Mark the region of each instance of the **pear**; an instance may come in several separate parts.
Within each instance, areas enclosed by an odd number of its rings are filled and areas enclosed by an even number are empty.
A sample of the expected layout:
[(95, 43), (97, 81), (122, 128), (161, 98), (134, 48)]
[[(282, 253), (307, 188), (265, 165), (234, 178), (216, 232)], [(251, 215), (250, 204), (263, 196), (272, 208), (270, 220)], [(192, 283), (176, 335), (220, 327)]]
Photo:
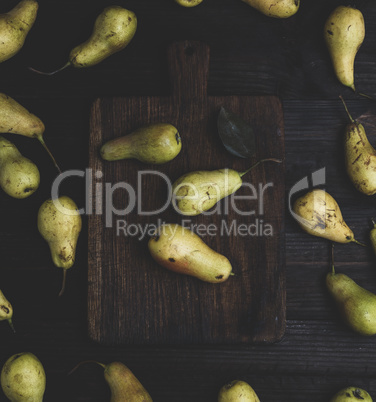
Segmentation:
[(2, 321), (7, 320), (10, 326), (15, 333), (14, 327), (12, 321), (13, 313), (13, 309), (11, 304), (6, 298), (1, 290), (0, 291), (0, 321)]
[(42, 402), (46, 384), (46, 378), (44, 369), (42, 364), (36, 356), (29, 352), (24, 353), (19, 353), (12, 356), (7, 360), (2, 369), (1, 374), (1, 386), (7, 398), (13, 402)]
[(352, 329), (360, 334), (372, 336), (376, 334), (376, 295), (369, 291), (361, 287), (345, 274), (339, 274), (335, 273), (334, 264), (332, 266), (332, 272), (328, 273), (326, 277), (326, 286), (335, 301), (339, 311), (343, 319)]
[(373, 218), (372, 221), (373, 226), (369, 234), (369, 236), (372, 248), (375, 255), (376, 255), (376, 223)]
[(329, 16), (324, 26), (324, 38), (331, 58), (335, 73), (338, 79), (342, 84), (351, 88), (355, 91), (354, 78), (354, 63), (356, 55), (365, 37), (365, 27), (363, 15), (359, 10), (349, 6), (345, 6), (341, 5), (336, 8)]
[(226, 281), (232, 272), (232, 266), (228, 259), (224, 256), (218, 253), (205, 244), (194, 232), (177, 224), (163, 224), (158, 227), (153, 237), (151, 237), (148, 243), (148, 247), (152, 257), (160, 265), (172, 271), (179, 273), (193, 276), (203, 281), (211, 283), (218, 283)]
[(246, 382), (238, 380), (234, 380), (225, 385), (220, 389), (218, 397), (218, 402), (261, 402), (252, 387)]
[(7, 13), (0, 15), (0, 63), (9, 59), (19, 52), (23, 46), (26, 38), (37, 17), (38, 5), (37, 1), (33, 0), (21, 0), (12, 10)]
[(344, 105), (350, 121), (347, 125), (345, 131), (344, 146), (346, 170), (349, 177), (357, 190), (367, 195), (372, 195), (376, 193), (376, 151), (369, 142), (363, 125), (352, 118), (342, 97), (340, 97)]
[(175, 0), (176, 3), (184, 7), (194, 7), (202, 3), (203, 0)]
[(38, 117), (31, 113), (12, 98), (0, 92), (0, 133), (7, 133), (18, 134), (27, 137), (38, 139), (48, 153), (59, 172), (61, 171), (53, 156), (47, 147), (43, 138), (43, 134), (45, 130), (45, 127), (43, 123)]
[(344, 243), (354, 242), (363, 245), (356, 240), (352, 231), (347, 225), (342, 216), (341, 211), (337, 202), (330, 194), (323, 190), (317, 189), (308, 192), (296, 200), (293, 206), (293, 212), (298, 222), (304, 231), (310, 234), (328, 239), (335, 242)]
[(355, 387), (348, 387), (341, 390), (334, 395), (330, 400), (330, 402), (357, 402), (361, 401), (366, 402), (372, 402), (372, 399), (368, 392), (362, 389)]
[(140, 128), (128, 135), (116, 138), (105, 143), (101, 148), (100, 152), (101, 156), (104, 160), (113, 161), (122, 159), (133, 158), (145, 163), (160, 164), (170, 161), (178, 155), (182, 146), (180, 135), (178, 131), (173, 125), (165, 123), (155, 123)]
[(176, 211), (183, 215), (192, 216), (198, 215), (210, 209), (220, 200), (236, 192), (243, 185), (242, 177), (259, 164), (266, 161), (271, 161), (281, 163), (280, 160), (271, 158), (261, 160), (257, 162), (244, 172), (239, 172), (232, 169), (222, 169), (211, 171), (193, 171), (182, 176), (175, 181), (172, 186), (172, 202)]
[(14, 144), (0, 136), (0, 187), (9, 195), (15, 198), (21, 199), (29, 196), (34, 193), (39, 186), (40, 180), (40, 174), (36, 165), (30, 160), (22, 155)]
[(65, 289), (66, 275), (67, 270), (73, 266), (75, 259), (76, 248), (78, 239), (82, 226), (82, 220), (75, 202), (70, 198), (66, 196), (62, 196), (58, 198), (46, 200), (39, 209), (37, 222), (39, 232), (49, 245), (52, 259), (55, 265), (63, 269), (63, 284), (59, 295), (62, 295)]
[(267, 16), (277, 18), (286, 18), (290, 17), (295, 14), (298, 10), (300, 5), (300, 0), (241, 0)]
[(129, 44), (136, 32), (137, 26), (137, 19), (135, 13), (119, 6), (115, 5), (105, 8), (97, 18), (95, 22), (92, 34), (88, 39), (71, 50), (68, 61), (64, 66), (53, 72), (45, 73), (31, 68), (32, 71), (46, 75), (52, 75), (70, 66), (77, 68), (84, 68), (94, 66), (113, 54), (119, 52)]
[(111, 398), (110, 402), (152, 402), (152, 398), (140, 382), (135, 376), (129, 368), (120, 362), (114, 362), (107, 364), (103, 364), (99, 362), (90, 360), (79, 363), (70, 373), (70, 374), (83, 364), (88, 363), (94, 363), (99, 365), (104, 368), (104, 377), (110, 388), (111, 394)]

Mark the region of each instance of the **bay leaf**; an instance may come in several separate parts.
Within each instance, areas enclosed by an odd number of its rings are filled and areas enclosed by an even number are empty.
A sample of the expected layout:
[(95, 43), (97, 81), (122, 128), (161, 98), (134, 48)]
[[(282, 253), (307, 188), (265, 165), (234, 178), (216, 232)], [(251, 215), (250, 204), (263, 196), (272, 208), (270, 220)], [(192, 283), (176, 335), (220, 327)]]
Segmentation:
[(221, 140), (227, 151), (236, 156), (244, 158), (251, 158), (255, 153), (255, 136), (252, 127), (239, 116), (227, 110), (223, 107), (221, 107), (217, 121), (218, 132)]

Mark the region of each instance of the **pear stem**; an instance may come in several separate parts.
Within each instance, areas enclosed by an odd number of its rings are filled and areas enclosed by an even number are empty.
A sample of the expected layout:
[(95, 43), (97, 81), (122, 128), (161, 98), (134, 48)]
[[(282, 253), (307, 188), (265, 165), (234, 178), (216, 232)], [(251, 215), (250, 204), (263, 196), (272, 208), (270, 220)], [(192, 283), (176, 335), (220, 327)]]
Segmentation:
[(355, 239), (353, 239), (352, 242), (353, 242), (364, 247), (366, 247), (366, 244), (360, 242)]
[(343, 104), (347, 114), (351, 122), (352, 123), (356, 123), (356, 122), (352, 117), (343, 98), (341, 95), (339, 97), (341, 100)]
[(104, 368), (105, 369), (106, 367), (107, 366), (97, 361), (93, 360), (87, 360), (79, 363), (67, 374), (70, 375), (75, 371), (82, 365), (84, 364), (91, 363), (97, 364)]
[(375, 98), (369, 95), (363, 93), (357, 92), (357, 94), (361, 96), (371, 100), (375, 100)]
[(66, 282), (66, 279), (67, 269), (63, 269), (63, 277), (62, 286), (58, 296), (60, 297), (64, 294)]
[(71, 63), (69, 60), (65, 65), (58, 69), (54, 71), (50, 72), (43, 72), (39, 70), (37, 70), (31, 67), (28, 67), (30, 71), (32, 71), (41, 75), (51, 76), (65, 69), (71, 65)]
[(16, 333), (15, 328), (14, 326), (11, 318), (10, 318), (7, 320), (13, 332)]
[(282, 163), (283, 161), (279, 159), (273, 158), (268, 158), (260, 160), (254, 164), (249, 168), (246, 171), (242, 172), (239, 173), (240, 177), (242, 177), (258, 165), (264, 162), (269, 161), (275, 162), (278, 163)]
[(376, 223), (374, 219), (375, 218), (371, 218), (372, 225), (373, 224), (376, 228)]
[(332, 274), (335, 275), (334, 259), (334, 243), (332, 243), (331, 252), (331, 260)]
[(43, 136), (38, 136), (40, 137), (37, 137), (40, 142), (48, 153), (52, 160), (55, 166), (61, 175), (62, 172), (55, 159), (51, 152), (45, 143), (43, 138), (41, 137)]

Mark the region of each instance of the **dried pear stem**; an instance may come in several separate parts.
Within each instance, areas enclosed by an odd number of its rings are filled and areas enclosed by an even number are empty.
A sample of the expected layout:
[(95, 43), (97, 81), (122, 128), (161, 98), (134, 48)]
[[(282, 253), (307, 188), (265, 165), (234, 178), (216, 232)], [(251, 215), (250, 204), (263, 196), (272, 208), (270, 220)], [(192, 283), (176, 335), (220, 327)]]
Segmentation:
[(356, 122), (352, 117), (343, 98), (341, 95), (339, 97), (341, 100), (343, 104), (347, 114), (352, 124), (353, 123), (355, 124)]
[(239, 173), (240, 177), (242, 177), (250, 171), (255, 167), (260, 164), (267, 161), (270, 161), (278, 163), (282, 163), (283, 161), (279, 159), (273, 158), (268, 158), (260, 160), (254, 164), (249, 168), (246, 171)]
[(11, 318), (10, 318), (7, 320), (13, 332), (16, 333), (15, 328), (14, 326)]
[(51, 152), (45, 143), (45, 142), (42, 136), (39, 136), (37, 137), (40, 142), (43, 146), (51, 158), (55, 166), (61, 175), (62, 172), (55, 159)]
[(39, 70), (32, 68), (33, 67), (28, 67), (30, 71), (32, 71), (41, 75), (51, 76), (65, 69), (71, 65), (71, 63), (69, 60), (65, 65), (58, 69), (54, 71), (50, 72), (43, 72)]
[(66, 283), (67, 269), (63, 269), (63, 277), (62, 286), (58, 296), (60, 297), (64, 294), (66, 285)]

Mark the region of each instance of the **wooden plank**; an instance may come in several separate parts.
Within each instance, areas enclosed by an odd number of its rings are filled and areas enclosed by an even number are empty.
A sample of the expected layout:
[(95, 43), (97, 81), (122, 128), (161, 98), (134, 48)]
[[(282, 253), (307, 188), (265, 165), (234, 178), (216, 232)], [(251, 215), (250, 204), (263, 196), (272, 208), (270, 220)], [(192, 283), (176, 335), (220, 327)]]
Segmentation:
[[(180, 216), (171, 208), (162, 211), (155, 217), (133, 212), (109, 222), (107, 214), (89, 216), (89, 289), (88, 306), (90, 339), (105, 343), (224, 343), (273, 342), (281, 337), (285, 328), (284, 233), (283, 225), (284, 207), (284, 164), (265, 163), (252, 170), (245, 180), (258, 193), (258, 201), (251, 204), (245, 200), (235, 201), (238, 210), (251, 212), (246, 216), (240, 216), (232, 206), (225, 214), (226, 201), (220, 203), (221, 213), (202, 215), (189, 219)], [(182, 174), (194, 170), (211, 170), (227, 166), (244, 172), (251, 162), (230, 156), (220, 143), (216, 129), (216, 117), (221, 106), (238, 114), (251, 123), (257, 135), (257, 159), (271, 157), (283, 159), (284, 151), (283, 119), (280, 101), (274, 97), (207, 97), (206, 89), (209, 55), (207, 46), (197, 42), (184, 42), (173, 45), (169, 51), (169, 61), (172, 93), (171, 97), (148, 96), (98, 99), (92, 108), (89, 165), (95, 171), (103, 172), (102, 182), (116, 183), (122, 181), (138, 189), (137, 175), (140, 170), (156, 168), (129, 160), (105, 164), (98, 156), (98, 149), (108, 139), (123, 135), (144, 124), (159, 121), (167, 121), (179, 128), (183, 143), (182, 153), (173, 161), (157, 168), (173, 181)], [(190, 277), (177, 275), (157, 266), (147, 252), (147, 239), (138, 239), (116, 229), (116, 225), (137, 225), (154, 227), (160, 221), (184, 224), (191, 228), (215, 226), (216, 236), (203, 233), (203, 239), (209, 246), (227, 256), (233, 264), (234, 277), (217, 287)], [(148, 175), (142, 183), (142, 211), (151, 211), (163, 204), (167, 194), (166, 183), (156, 176)], [(112, 199), (117, 209), (128, 205), (129, 197), (123, 192), (117, 192)], [(234, 232), (229, 234), (229, 228), (244, 223), (254, 235), (241, 236)], [(260, 189), (268, 183), (271, 190), (260, 193)], [(272, 236), (265, 235), (265, 227), (271, 228)], [(253, 194), (243, 188), (238, 195)]]

